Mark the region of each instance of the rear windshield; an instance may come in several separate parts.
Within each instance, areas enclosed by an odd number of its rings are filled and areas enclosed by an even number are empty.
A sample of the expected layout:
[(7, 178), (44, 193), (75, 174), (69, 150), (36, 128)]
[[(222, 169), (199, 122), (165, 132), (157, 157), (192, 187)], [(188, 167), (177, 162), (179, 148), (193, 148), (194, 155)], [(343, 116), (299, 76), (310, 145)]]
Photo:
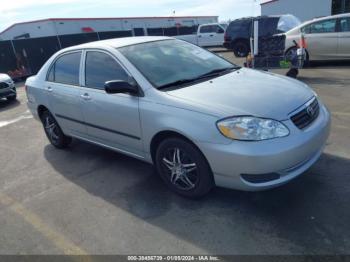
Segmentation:
[(237, 20), (230, 23), (227, 29), (230, 33), (239, 32), (250, 32), (251, 24), (251, 19), (246, 19), (244, 20)]
[(277, 30), (279, 33), (283, 33), (288, 31), (294, 28), (295, 27), (299, 26), (301, 24), (300, 20), (296, 17), (292, 15), (282, 15), (278, 22), (277, 29)]

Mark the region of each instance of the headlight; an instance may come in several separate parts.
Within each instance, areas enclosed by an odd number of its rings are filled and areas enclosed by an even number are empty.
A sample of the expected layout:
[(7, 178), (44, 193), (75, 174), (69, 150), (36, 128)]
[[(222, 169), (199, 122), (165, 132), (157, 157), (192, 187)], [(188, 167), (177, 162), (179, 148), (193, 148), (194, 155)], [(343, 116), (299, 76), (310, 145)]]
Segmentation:
[(217, 126), (220, 131), (225, 137), (236, 140), (256, 141), (269, 139), (288, 136), (289, 134), (289, 130), (285, 125), (278, 121), (270, 119), (266, 119), (254, 117), (246, 116), (239, 117), (234, 117), (217, 122)]

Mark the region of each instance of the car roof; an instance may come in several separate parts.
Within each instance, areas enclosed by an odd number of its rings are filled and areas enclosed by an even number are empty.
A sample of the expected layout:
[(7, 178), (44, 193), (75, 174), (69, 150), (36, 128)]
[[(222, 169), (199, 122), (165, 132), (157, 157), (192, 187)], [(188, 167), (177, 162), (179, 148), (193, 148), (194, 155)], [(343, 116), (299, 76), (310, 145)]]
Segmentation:
[(217, 25), (222, 23), (206, 23), (204, 24), (199, 25), (201, 26), (205, 26), (212, 25)]
[(126, 46), (134, 45), (144, 43), (158, 41), (174, 39), (174, 38), (169, 37), (157, 36), (138, 36), (136, 37), (129, 37), (117, 38), (105, 40), (96, 41), (82, 44), (66, 48), (61, 50), (63, 52), (79, 49), (96, 48), (107, 47), (118, 48)]
[(283, 14), (281, 15), (270, 15), (254, 16), (239, 18), (232, 21), (231, 22), (231, 23), (236, 22), (248, 20), (256, 20), (270, 18), (279, 18), (283, 16), (290, 15), (288, 14)]

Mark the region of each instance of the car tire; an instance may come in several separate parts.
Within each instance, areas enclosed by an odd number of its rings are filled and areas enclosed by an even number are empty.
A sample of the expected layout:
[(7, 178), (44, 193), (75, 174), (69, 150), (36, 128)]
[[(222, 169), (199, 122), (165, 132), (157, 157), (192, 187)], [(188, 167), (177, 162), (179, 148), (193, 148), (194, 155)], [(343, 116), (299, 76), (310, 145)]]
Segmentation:
[(198, 148), (189, 142), (183, 139), (174, 137), (176, 138), (169, 138), (161, 142), (156, 151), (155, 162), (156, 168), (158, 173), (170, 189), (180, 195), (189, 198), (198, 198), (203, 196), (209, 192), (215, 185), (211, 169), (207, 161)]
[(65, 135), (55, 119), (52, 114), (48, 111), (44, 111), (41, 116), (41, 121), (43, 125), (45, 133), (47, 137), (52, 145), (59, 149), (63, 149), (68, 147), (72, 140), (72, 138)]
[[(303, 64), (303, 68), (305, 68), (309, 67), (310, 64), (309, 55), (308, 51), (305, 48), (306, 55), (305, 60)], [(285, 53), (285, 57), (290, 57), (292, 52), (296, 52), (297, 48), (298, 47), (292, 47), (288, 49)]]
[(236, 57), (247, 57), (249, 53), (250, 49), (248, 44), (247, 43), (242, 41), (237, 41), (233, 46), (233, 51)]

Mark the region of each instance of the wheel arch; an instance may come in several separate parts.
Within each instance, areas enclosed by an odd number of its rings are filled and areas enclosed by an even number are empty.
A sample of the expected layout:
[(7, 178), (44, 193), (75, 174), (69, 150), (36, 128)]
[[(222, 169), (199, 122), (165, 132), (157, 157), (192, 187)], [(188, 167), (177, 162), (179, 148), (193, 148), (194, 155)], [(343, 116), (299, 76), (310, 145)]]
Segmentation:
[(160, 131), (154, 135), (151, 141), (150, 146), (150, 151), (152, 162), (155, 163), (155, 157), (157, 149), (161, 142), (169, 138), (180, 138), (188, 142), (196, 148), (203, 156), (207, 162), (209, 166), (210, 166), (209, 162), (206, 157), (198, 146), (189, 138), (187, 136), (176, 131), (170, 130), (162, 130), (164, 131)]
[(49, 111), (49, 110), (46, 106), (42, 105), (39, 105), (37, 109), (37, 112), (40, 119), (42, 118), (42, 114), (47, 111)]
[[(310, 56), (309, 52), (307, 48), (305, 48), (306, 57), (306, 61), (307, 63), (310, 62)], [(295, 48), (297, 48), (296, 46), (292, 46), (288, 48), (284, 53), (285, 55), (290, 51)]]
[(245, 38), (241, 37), (237, 37), (239, 38), (235, 38), (232, 42), (232, 47), (234, 47), (234, 45), (240, 42), (242, 42), (249, 45), (247, 46), (250, 48), (249, 44), (249, 40)]

